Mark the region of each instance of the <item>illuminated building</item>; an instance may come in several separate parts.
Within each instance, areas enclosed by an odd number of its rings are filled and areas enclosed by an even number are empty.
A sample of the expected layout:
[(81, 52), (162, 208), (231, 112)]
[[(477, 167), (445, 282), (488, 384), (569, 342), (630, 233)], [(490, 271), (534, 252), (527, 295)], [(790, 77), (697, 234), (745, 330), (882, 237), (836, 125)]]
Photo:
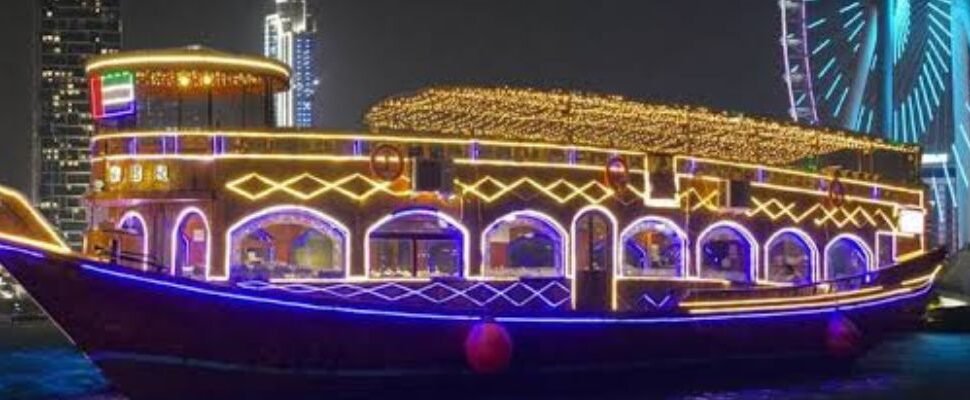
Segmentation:
[(305, 128), (313, 126), (313, 103), (318, 81), (314, 58), (316, 29), (315, 23), (307, 11), (307, 6), (305, 0), (275, 0), (275, 13), (268, 15), (265, 20), (264, 55), (276, 59), (290, 66), (292, 70), (292, 84), (290, 90), (277, 95), (275, 101), (277, 126)]
[(71, 246), (79, 249), (88, 221), (82, 198), (87, 189), (90, 178), (89, 147), (93, 129), (88, 100), (88, 85), (84, 72), (84, 63), (91, 56), (117, 52), (121, 45), (120, 0), (46, 0), (38, 1), (39, 19), (37, 66), (37, 89), (34, 140), (33, 180), (35, 201), (43, 213), (64, 235)]
[(729, 115), (703, 109), (642, 103), (613, 96), (506, 88), (434, 88), (381, 101), (366, 113), (367, 132), (308, 131), (274, 127), (272, 97), (290, 88), (290, 68), (278, 61), (195, 48), (110, 54), (89, 60), (86, 69), (98, 133), (92, 140), (91, 224), (82, 254), (71, 252), (21, 197), (0, 187), (0, 261), (129, 397), (198, 398), (200, 389), (236, 398), (301, 389), (303, 382), (404, 371), (421, 373), (536, 371), (540, 368), (789, 354), (855, 356), (893, 330), (913, 323), (922, 316), (945, 252), (927, 247), (927, 200), (919, 180), (920, 148), (836, 131)]

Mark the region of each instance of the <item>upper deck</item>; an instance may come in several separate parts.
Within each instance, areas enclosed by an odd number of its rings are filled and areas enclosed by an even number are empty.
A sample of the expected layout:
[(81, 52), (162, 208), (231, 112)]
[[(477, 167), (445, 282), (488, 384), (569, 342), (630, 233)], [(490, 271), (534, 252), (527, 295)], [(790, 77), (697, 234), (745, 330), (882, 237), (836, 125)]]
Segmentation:
[[(367, 176), (372, 152), (379, 145), (390, 144), (426, 154), (433, 148), (445, 158), (450, 159), (462, 170), (467, 167), (487, 167), (520, 171), (524, 168), (540, 170), (550, 169), (603, 174), (610, 159), (617, 157), (624, 159), (632, 178), (625, 187), (648, 203), (651, 199), (645, 171), (650, 168), (650, 159), (675, 161), (666, 165), (670, 173), (680, 178), (705, 177), (726, 180), (747, 180), (757, 187), (811, 191), (821, 191), (833, 177), (830, 173), (812, 172), (801, 169), (685, 155), (667, 155), (609, 148), (564, 145), (549, 143), (460, 138), (444, 138), (426, 135), (396, 135), (336, 132), (311, 133), (290, 131), (246, 132), (181, 131), (177, 132), (124, 132), (104, 134), (93, 138), (92, 158), (97, 172), (110, 165), (133, 165), (138, 162), (156, 162), (176, 168), (179, 162), (202, 161), (219, 161), (228, 168), (241, 162), (258, 162), (268, 167), (290, 169), (294, 162), (340, 162)], [(922, 208), (922, 185), (882, 180), (873, 175), (849, 170), (840, 179), (844, 186), (846, 199), (864, 202), (894, 202), (901, 206)], [(130, 181), (107, 179), (102, 175), (105, 191), (148, 188), (144, 186), (132, 185)], [(189, 188), (174, 182), (164, 186), (165, 191)], [(458, 179), (455, 183), (471, 192), (470, 183)], [(603, 184), (601, 189), (607, 192), (615, 190)], [(147, 195), (151, 190), (137, 190)], [(282, 166), (271, 167), (274, 162)]]

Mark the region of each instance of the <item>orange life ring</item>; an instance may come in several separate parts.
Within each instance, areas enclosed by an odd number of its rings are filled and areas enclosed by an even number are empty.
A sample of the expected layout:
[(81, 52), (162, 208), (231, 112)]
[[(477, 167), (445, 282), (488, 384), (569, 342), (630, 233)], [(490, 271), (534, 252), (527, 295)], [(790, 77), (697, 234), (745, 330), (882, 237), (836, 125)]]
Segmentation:
[(625, 191), (629, 182), (629, 168), (625, 160), (620, 157), (611, 157), (607, 162), (604, 171), (604, 179), (609, 187), (613, 188), (617, 192), (621, 193)]
[(828, 203), (831, 208), (837, 208), (842, 206), (845, 201), (845, 188), (840, 179), (838, 173), (835, 173), (832, 180), (829, 185), (828, 190)]
[(399, 178), (404, 172), (404, 158), (402, 153), (397, 147), (387, 144), (379, 144), (373, 148), (370, 154), (370, 170), (372, 175), (386, 181), (393, 181)]

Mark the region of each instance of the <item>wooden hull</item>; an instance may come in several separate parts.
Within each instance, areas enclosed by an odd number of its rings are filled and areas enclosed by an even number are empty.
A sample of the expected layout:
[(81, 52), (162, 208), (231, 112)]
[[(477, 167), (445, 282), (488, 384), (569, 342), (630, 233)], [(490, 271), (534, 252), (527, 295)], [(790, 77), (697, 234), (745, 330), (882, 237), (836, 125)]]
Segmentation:
[[(466, 344), (471, 329), (482, 322), (481, 313), (453, 311), (441, 312), (333, 302), (287, 294), (256, 294), (232, 287), (146, 273), (67, 256), (39, 253), (11, 245), (0, 248), (0, 260), (56, 322), (120, 389), (134, 398), (238, 398), (286, 395), (296, 397), (333, 387), (366, 388), (377, 381), (386, 384), (391, 377), (407, 384), (450, 375), (449, 382), (476, 379), (467, 367)], [(860, 352), (878, 342), (884, 334), (912, 327), (923, 311), (932, 282), (922, 289), (892, 298), (838, 308), (826, 307), (790, 311), (692, 316), (676, 314), (661, 316), (598, 314), (570, 312), (545, 315), (490, 315), (488, 320), (502, 327), (511, 340), (511, 361), (503, 377), (524, 376), (704, 361), (820, 357), (832, 352), (833, 319), (849, 319), (862, 333), (851, 345)], [(938, 263), (921, 261), (910, 266), (906, 276), (925, 275)]]

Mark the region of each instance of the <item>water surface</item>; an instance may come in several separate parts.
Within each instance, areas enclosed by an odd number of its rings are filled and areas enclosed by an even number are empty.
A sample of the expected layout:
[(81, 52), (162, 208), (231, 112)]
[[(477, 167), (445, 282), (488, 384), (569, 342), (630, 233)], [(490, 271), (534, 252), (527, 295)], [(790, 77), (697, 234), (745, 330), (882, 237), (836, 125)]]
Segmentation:
[[(613, 387), (608, 390), (583, 390), (565, 393), (553, 390), (547, 392), (531, 390), (527, 396), (515, 387), (501, 388), (481, 397), (500, 400), (524, 398), (616, 399), (625, 400), (658, 398), (704, 400), (759, 399), (884, 399), (939, 398), (952, 399), (967, 398), (970, 387), (970, 334), (919, 333), (896, 337), (883, 344), (865, 357), (851, 370), (827, 372), (814, 370), (801, 372), (799, 366), (779, 366), (792, 371), (768, 377), (725, 368), (694, 375), (674, 383), (660, 375), (647, 374), (624, 380), (621, 387)], [(0, 327), (0, 399), (56, 399), (87, 400), (102, 399), (119, 400), (125, 397), (111, 391), (109, 383), (87, 359), (64, 340), (55, 338), (50, 327), (19, 331)], [(404, 393), (398, 393), (394, 398), (408, 398)], [(470, 398), (467, 391), (461, 398)]]

